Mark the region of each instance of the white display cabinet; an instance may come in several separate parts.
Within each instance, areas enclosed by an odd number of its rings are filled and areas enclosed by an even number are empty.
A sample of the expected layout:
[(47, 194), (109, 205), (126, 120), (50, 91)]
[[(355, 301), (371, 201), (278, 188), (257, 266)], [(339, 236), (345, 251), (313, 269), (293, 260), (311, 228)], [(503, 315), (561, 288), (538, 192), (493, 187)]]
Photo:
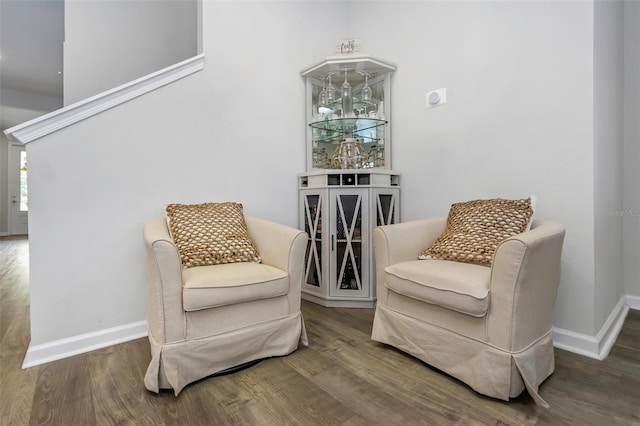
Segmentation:
[(392, 63), (366, 55), (350, 55), (331, 57), (302, 71), (306, 84), (306, 123), (307, 129), (306, 148), (306, 172), (298, 175), (300, 228), (309, 234), (305, 258), (302, 298), (329, 307), (373, 307), (376, 299), (375, 268), (372, 243), (372, 229), (377, 226), (399, 222), (400, 176), (391, 170), (390, 106), (391, 74), (396, 68)]

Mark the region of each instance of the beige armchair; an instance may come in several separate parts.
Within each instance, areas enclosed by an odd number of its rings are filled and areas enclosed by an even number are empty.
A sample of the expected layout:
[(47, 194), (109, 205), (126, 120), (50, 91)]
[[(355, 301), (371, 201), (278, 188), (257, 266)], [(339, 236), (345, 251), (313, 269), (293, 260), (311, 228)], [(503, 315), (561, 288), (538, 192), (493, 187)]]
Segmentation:
[(307, 238), (304, 232), (262, 219), (246, 218), (249, 235), (262, 257), (262, 263), (244, 262), (182, 269), (179, 253), (171, 238), (165, 217), (145, 223), (144, 230), (147, 263), (148, 327), (152, 358), (144, 379), (146, 389), (157, 392), (161, 389), (173, 389), (176, 395), (188, 384), (205, 377), (246, 363), (268, 357), (286, 355), (296, 350), (299, 342), (308, 345), (303, 319), (300, 310), (303, 259)]
[(517, 396), (526, 388), (537, 403), (547, 406), (537, 393), (538, 387), (554, 370), (554, 353), (551, 335), (553, 310), (559, 281), (561, 249), (564, 237), (564, 228), (556, 222), (534, 220), (530, 231), (508, 238), (499, 244), (490, 267), (443, 260), (417, 260), (417, 254), (441, 234), (446, 224), (446, 218), (437, 218), (377, 227), (373, 232), (377, 279), (377, 303), (372, 334), (372, 339), (398, 348), (466, 383), (479, 393), (504, 400)]

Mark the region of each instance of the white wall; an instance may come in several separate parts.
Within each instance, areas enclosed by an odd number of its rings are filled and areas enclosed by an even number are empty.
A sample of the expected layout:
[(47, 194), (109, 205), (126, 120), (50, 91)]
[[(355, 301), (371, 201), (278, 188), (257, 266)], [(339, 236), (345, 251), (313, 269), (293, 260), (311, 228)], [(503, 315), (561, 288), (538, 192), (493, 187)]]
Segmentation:
[(66, 1), (65, 7), (64, 78), (64, 105), (71, 104), (191, 57), (197, 55), (197, 0), (95, 0), (91, 1)]
[(640, 248), (640, 119), (640, 55), (640, 1), (626, 0), (624, 6), (624, 38), (625, 62), (624, 79), (625, 83), (624, 104), (624, 158), (623, 168), (624, 172), (623, 195), (624, 199), (623, 206), (625, 213), (623, 219), (624, 241), (624, 271), (625, 293), (635, 297), (640, 302)]
[(31, 347), (146, 319), (142, 232), (143, 222), (163, 214), (166, 203), (240, 200), (248, 216), (260, 216), (297, 227), (297, 175), (305, 166), (304, 85), (299, 70), (332, 52), (333, 38), (317, 36), (319, 27), (334, 35), (344, 24), (336, 2), (205, 2), (203, 6), (205, 70), (29, 144), (30, 182)]
[(14, 126), (24, 121), (27, 121), (49, 112), (62, 108), (62, 100), (60, 96), (55, 95), (25, 91), (8, 88), (3, 88), (1, 92), (3, 112), (2, 122), (8, 122), (10, 126)]
[[(593, 155), (593, 5), (586, 2), (484, 2), (369, 2), (365, 8), (358, 2), (351, 3), (351, 16), (358, 15), (358, 34), (376, 49), (373, 53), (396, 63), (398, 67), (392, 78), (392, 134), (393, 168), (402, 174), (402, 220), (446, 214), (452, 203), (477, 198), (491, 197), (514, 198), (536, 194), (539, 200), (537, 216), (559, 221), (566, 226), (567, 232), (563, 251), (562, 278), (555, 313), (554, 326), (593, 336), (594, 272)], [(447, 103), (434, 109), (425, 109), (425, 92), (447, 87)]]
[(594, 5), (594, 151), (594, 180), (595, 242), (595, 331), (600, 329), (624, 293), (623, 282), (623, 246), (622, 231), (623, 217), (618, 214), (623, 210), (622, 193), (622, 171), (624, 84), (624, 34), (623, 2), (596, 1)]

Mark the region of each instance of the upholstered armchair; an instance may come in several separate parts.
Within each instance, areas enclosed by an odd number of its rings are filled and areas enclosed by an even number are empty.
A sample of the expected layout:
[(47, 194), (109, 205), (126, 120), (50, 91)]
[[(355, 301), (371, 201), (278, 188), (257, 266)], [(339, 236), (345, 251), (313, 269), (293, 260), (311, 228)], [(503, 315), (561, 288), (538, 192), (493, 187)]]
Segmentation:
[(377, 303), (372, 334), (372, 339), (395, 347), (460, 380), (481, 394), (504, 400), (518, 396), (526, 388), (537, 403), (547, 406), (537, 393), (538, 387), (554, 370), (554, 355), (552, 339), (552, 317), (559, 279), (561, 250), (565, 231), (559, 223), (543, 220), (533, 220), (530, 230), (508, 238), (498, 244), (490, 266), (437, 259), (419, 260), (417, 254), (442, 234), (447, 224), (447, 218), (434, 218), (378, 227), (373, 230), (377, 280)]
[(262, 262), (240, 262), (184, 268), (177, 248), (165, 218), (158, 218), (143, 225), (146, 250), (148, 302), (148, 327), (152, 358), (145, 376), (144, 382), (147, 389), (154, 392), (164, 389), (173, 389), (176, 395), (189, 383), (249, 362), (269, 357), (286, 355), (297, 349), (299, 342), (307, 346), (307, 337), (300, 309), (302, 273), (306, 234), (302, 231), (262, 219), (246, 218), (248, 233), (259, 253)]

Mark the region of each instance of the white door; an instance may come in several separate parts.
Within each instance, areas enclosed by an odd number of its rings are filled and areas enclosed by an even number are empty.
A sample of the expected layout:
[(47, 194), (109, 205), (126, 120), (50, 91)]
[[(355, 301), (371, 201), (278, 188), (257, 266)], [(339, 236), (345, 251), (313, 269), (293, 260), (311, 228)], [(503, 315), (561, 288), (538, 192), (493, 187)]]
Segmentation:
[(8, 228), (9, 234), (15, 235), (28, 233), (28, 208), (27, 185), (27, 170), (26, 153), (24, 145), (10, 143), (8, 157), (8, 181), (9, 187), (8, 191), (9, 199), (9, 224)]
[(330, 209), (332, 228), (331, 254), (330, 273), (331, 277), (329, 290), (330, 296), (369, 297), (369, 291), (368, 248), (369, 228), (367, 211), (368, 201), (368, 191), (366, 187), (362, 189), (341, 189), (332, 191), (330, 198)]

